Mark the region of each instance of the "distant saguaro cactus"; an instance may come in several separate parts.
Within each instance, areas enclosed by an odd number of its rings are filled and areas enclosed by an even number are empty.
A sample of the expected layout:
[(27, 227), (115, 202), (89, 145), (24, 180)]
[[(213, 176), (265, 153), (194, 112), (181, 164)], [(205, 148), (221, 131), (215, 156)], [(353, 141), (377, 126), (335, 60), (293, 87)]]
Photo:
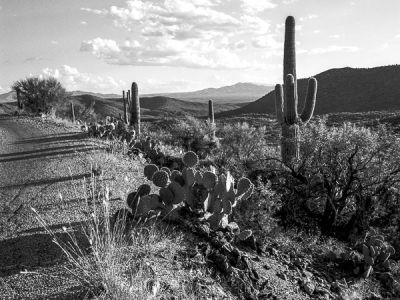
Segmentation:
[(209, 100), (209, 117), (208, 117), (211, 127), (212, 125), (213, 131), (212, 129), (212, 134), (211, 138), (214, 139), (215, 139), (215, 121), (214, 116), (213, 101), (211, 100)]
[(134, 126), (135, 132), (136, 130), (137, 135), (140, 135), (140, 101), (138, 91), (138, 87), (136, 82), (133, 82), (131, 88), (131, 97), (132, 97), (130, 109), (131, 112), (130, 125)]
[(75, 123), (75, 118), (74, 105), (72, 101), (71, 104), (71, 114), (72, 122)]
[(17, 106), (20, 111), (22, 108), (22, 103), (20, 95), (20, 90), (18, 89), (16, 90), (17, 102)]
[(317, 89), (317, 81), (314, 77), (309, 79), (308, 84), (307, 93), (303, 109), (299, 117), (297, 109), (298, 101), (296, 70), (295, 41), (295, 21), (294, 17), (290, 16), (286, 18), (285, 27), (284, 58), (284, 71), (283, 76), (285, 92), (281, 84), (275, 85), (275, 102), (277, 119), (282, 128), (281, 149), (282, 161), (289, 166), (295, 158), (299, 158), (300, 137), (299, 136), (299, 126), (306, 124), (311, 118), (313, 114), (315, 106)]
[[(125, 91), (123, 91), (123, 115), (124, 119), (123, 119), (125, 124), (129, 123), (128, 122), (127, 117), (127, 98), (125, 97)], [(127, 94), (126, 96), (128, 96), (128, 92)]]

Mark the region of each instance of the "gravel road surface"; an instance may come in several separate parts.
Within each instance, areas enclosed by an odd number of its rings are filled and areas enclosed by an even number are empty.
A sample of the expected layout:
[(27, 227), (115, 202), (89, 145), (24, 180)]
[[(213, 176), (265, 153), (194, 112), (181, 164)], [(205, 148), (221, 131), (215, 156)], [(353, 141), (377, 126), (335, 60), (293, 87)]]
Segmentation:
[(61, 252), (39, 224), (31, 207), (36, 209), (54, 231), (62, 233), (61, 227), (70, 224), (77, 226), (82, 218), (80, 207), (84, 201), (82, 184), (83, 178), (90, 176), (90, 161), (88, 156), (99, 148), (75, 127), (57, 124), (38, 118), (16, 117), (2, 114), (0, 110), (0, 299), (76, 299), (76, 292), (80, 285), (65, 270)]

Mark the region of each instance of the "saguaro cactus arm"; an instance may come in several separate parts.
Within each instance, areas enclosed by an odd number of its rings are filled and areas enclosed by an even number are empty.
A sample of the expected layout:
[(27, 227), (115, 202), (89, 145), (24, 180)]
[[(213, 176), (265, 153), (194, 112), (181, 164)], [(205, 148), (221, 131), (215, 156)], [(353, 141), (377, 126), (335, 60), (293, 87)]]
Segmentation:
[(284, 121), (284, 117), (283, 113), (284, 107), (283, 88), (281, 84), (277, 84), (275, 87), (275, 103), (276, 113), (277, 119), (279, 124), (282, 124)]
[(316, 101), (317, 87), (317, 80), (314, 78), (310, 78), (308, 82), (307, 93), (302, 112), (300, 118), (301, 119), (303, 123), (307, 123), (311, 118), (313, 115), (314, 110)]

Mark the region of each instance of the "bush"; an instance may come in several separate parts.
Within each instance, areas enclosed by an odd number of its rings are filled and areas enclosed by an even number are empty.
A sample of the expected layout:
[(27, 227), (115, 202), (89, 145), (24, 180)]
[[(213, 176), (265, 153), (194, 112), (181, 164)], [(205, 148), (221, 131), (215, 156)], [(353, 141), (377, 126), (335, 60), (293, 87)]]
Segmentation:
[(214, 154), (217, 165), (223, 166), (229, 170), (234, 174), (238, 176), (244, 174), (248, 175), (253, 170), (258, 169), (262, 169), (265, 167), (263, 160), (267, 157), (275, 157), (276, 149), (268, 145), (266, 137), (267, 132), (265, 127), (261, 126), (257, 127), (250, 126), (247, 122), (242, 123), (228, 124), (224, 126), (217, 131), (217, 136), (221, 138), (220, 143), (220, 148)]
[(345, 238), (354, 238), (361, 235), (368, 229), (370, 222), (385, 210), (381, 206), (387, 207), (387, 197), (398, 198), (397, 188), (400, 177), (400, 155), (398, 139), (383, 127), (373, 130), (346, 124), (340, 127), (329, 127), (322, 121), (302, 129), (301, 146), (301, 157), (296, 166), (289, 170), (283, 170), (275, 184), (283, 195), (283, 204), (282, 217), (284, 221), (299, 223), (303, 225), (318, 225), (325, 234), (339, 233)]
[(57, 103), (65, 100), (66, 96), (66, 90), (62, 87), (61, 83), (54, 78), (50, 78), (44, 79), (37, 77), (31, 77), (24, 80), (17, 81), (12, 85), (12, 89), (20, 94), (21, 100), (24, 106), (33, 112), (38, 113), (50, 113)]

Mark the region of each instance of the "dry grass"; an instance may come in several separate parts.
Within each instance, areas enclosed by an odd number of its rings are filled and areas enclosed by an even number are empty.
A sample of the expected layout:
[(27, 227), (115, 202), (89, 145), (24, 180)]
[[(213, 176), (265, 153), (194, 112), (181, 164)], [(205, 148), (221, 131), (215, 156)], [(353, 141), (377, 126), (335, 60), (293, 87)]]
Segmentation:
[(204, 263), (197, 264), (187, 261), (186, 256), (188, 241), (183, 238), (183, 233), (158, 220), (146, 220), (136, 221), (132, 224), (122, 219), (113, 224), (112, 214), (117, 208), (115, 202), (111, 201), (110, 191), (105, 182), (93, 177), (84, 184), (86, 196), (86, 218), (81, 229), (68, 226), (62, 228), (68, 239), (63, 239), (49, 228), (44, 218), (33, 208), (39, 222), (53, 238), (53, 242), (60, 247), (69, 263), (68, 271), (80, 281), (88, 299), (205, 299), (211, 294), (214, 299), (223, 299), (225, 295), (210, 277)]

